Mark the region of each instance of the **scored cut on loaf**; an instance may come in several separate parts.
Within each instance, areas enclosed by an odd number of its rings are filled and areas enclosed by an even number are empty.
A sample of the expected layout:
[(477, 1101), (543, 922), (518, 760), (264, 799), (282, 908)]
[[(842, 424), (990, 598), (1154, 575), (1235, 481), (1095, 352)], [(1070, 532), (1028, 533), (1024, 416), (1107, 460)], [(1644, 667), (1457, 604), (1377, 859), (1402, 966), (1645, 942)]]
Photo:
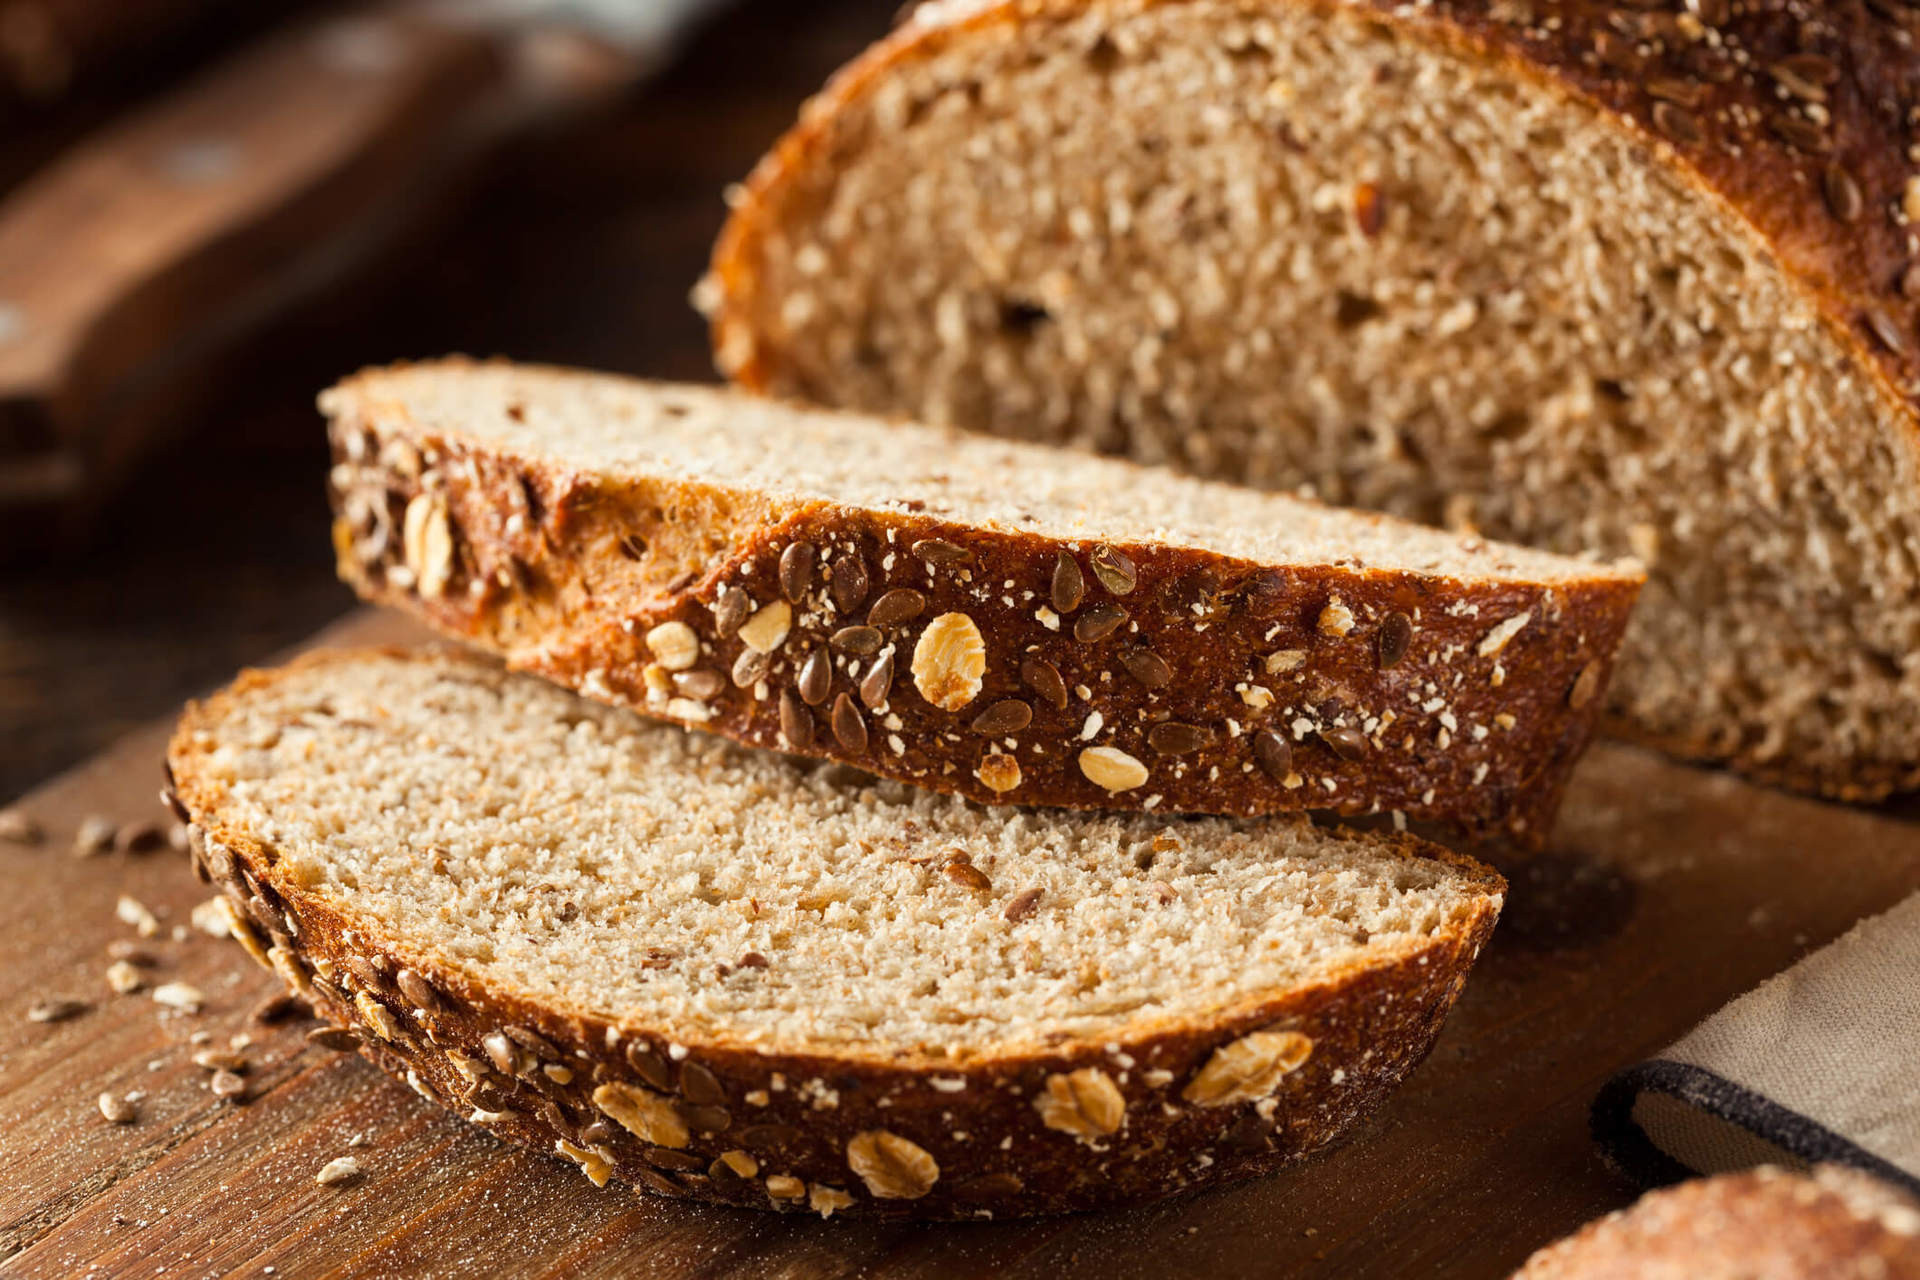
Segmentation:
[(323, 395), (334, 442), (335, 537), (341, 575), (368, 599), (407, 608), (441, 630), (587, 695), (758, 745), (846, 761), (876, 773), (984, 801), (1244, 814), (1313, 808), (1402, 814), (1534, 843), (1545, 837), (1566, 776), (1590, 732), (1638, 574), (1064, 451), (777, 405), (754, 396), (549, 369), (452, 361), (364, 372)]
[(277, 671), (254, 672), (186, 714), (169, 749), (169, 794), (190, 831), (196, 867), (227, 892), (233, 934), (330, 1020), (357, 1031), (369, 1057), (429, 1098), (496, 1132), (576, 1161), (597, 1184), (611, 1175), (666, 1193), (775, 1209), (930, 1217), (1013, 1216), (1146, 1199), (1275, 1168), (1329, 1142), (1374, 1106), (1427, 1052), (1497, 917), (1505, 884), (1486, 868), (1409, 836), (1321, 830), (1300, 816), (1256, 821), (981, 807), (847, 768), (760, 752), (598, 705), (466, 653), (324, 652)]
[(1650, 1192), (1628, 1208), (1609, 1215), (1534, 1253), (1512, 1280), (1920, 1280), (1920, 1198), (1852, 1168), (1825, 1163), (1801, 1174), (1770, 1166), (1690, 1181)]
[(1727, 761), (1754, 777), (1857, 800), (1920, 784), (1920, 326), (1919, 10), (1884, 0), (1627, 2), (1272, 0), (1008, 0), (930, 4), (835, 79), (744, 185), (698, 299), (712, 317), (719, 365), (749, 389), (1088, 448), (1263, 487), (1313, 486), (1321, 497), (1556, 550), (1640, 557), (1650, 573), (1611, 705), (1630, 732), (1688, 757)]

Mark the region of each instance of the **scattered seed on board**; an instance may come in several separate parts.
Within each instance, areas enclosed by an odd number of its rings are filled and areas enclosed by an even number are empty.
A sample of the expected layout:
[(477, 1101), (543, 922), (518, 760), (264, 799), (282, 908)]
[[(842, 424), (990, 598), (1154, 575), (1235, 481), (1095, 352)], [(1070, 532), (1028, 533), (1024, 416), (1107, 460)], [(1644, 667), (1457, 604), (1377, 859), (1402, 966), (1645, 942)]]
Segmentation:
[(362, 1176), (363, 1170), (357, 1158), (350, 1156), (343, 1156), (331, 1160), (315, 1173), (315, 1183), (326, 1186), (342, 1185), (356, 1180)]
[(76, 829), (72, 849), (77, 856), (88, 856), (105, 852), (112, 848), (119, 827), (110, 819), (96, 814), (84, 817)]
[(251, 1020), (260, 1024), (269, 1025), (301, 1017), (311, 1016), (311, 1010), (305, 1001), (289, 992), (282, 992), (266, 998), (253, 1007), (249, 1015)]
[(0, 842), (29, 846), (39, 845), (44, 840), (45, 834), (43, 827), (32, 817), (16, 809), (0, 810)]
[(157, 850), (167, 843), (166, 833), (159, 823), (152, 821), (139, 821), (126, 824), (118, 829), (113, 841), (116, 847), (131, 853), (145, 853)]
[(352, 1051), (358, 1048), (361, 1042), (358, 1034), (349, 1028), (333, 1026), (322, 1026), (309, 1031), (305, 1038), (308, 1043), (317, 1047), (336, 1052)]
[(134, 928), (141, 937), (154, 937), (160, 932), (159, 921), (145, 905), (128, 895), (121, 895), (116, 902), (115, 912), (117, 920)]
[(132, 1124), (139, 1117), (136, 1105), (128, 1099), (109, 1092), (102, 1092), (97, 1099), (97, 1106), (102, 1117), (110, 1123), (118, 1125)]
[(55, 997), (41, 1000), (31, 1005), (27, 1011), (27, 1020), (37, 1023), (53, 1023), (65, 1021), (86, 1011), (90, 1007), (86, 1001), (68, 998)]
[(209, 1049), (196, 1052), (192, 1057), (193, 1064), (205, 1070), (216, 1072), (225, 1071), (237, 1074), (244, 1074), (249, 1066), (248, 1060), (242, 1054), (231, 1051)]
[(145, 980), (141, 970), (132, 963), (125, 960), (118, 960), (109, 966), (105, 975), (108, 986), (117, 994), (132, 994), (137, 992), (143, 987)]
[(152, 992), (152, 999), (162, 1006), (186, 1013), (198, 1013), (205, 1004), (205, 994), (191, 984), (176, 981), (163, 984)]
[(109, 959), (115, 961), (122, 961), (135, 965), (150, 967), (158, 963), (158, 959), (153, 953), (132, 940), (121, 938), (111, 940), (106, 949)]
[(209, 1089), (217, 1098), (230, 1101), (242, 1101), (246, 1092), (246, 1084), (242, 1077), (233, 1070), (215, 1070), (209, 1081)]

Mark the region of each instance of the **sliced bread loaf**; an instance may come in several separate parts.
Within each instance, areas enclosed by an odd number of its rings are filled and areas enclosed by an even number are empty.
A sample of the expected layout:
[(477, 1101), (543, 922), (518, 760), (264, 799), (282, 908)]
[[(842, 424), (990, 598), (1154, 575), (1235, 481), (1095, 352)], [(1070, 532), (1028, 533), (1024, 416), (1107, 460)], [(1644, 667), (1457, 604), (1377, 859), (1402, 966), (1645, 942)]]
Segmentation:
[(751, 743), (848, 761), (875, 773), (987, 801), (1245, 814), (1290, 810), (1393, 811), (1529, 841), (1545, 836), (1563, 782), (1588, 734), (1639, 579), (1631, 573), (1058, 450), (776, 405), (757, 397), (544, 369), (458, 361), (366, 372), (329, 391), (340, 573), (367, 598), (408, 608), (441, 629), (587, 695)]
[(1263, 0), (983, 0), (932, 4), (835, 80), (743, 189), (705, 290), (721, 366), (751, 389), (1084, 447), (1266, 487), (1313, 484), (1320, 496), (1567, 552), (1634, 553), (1651, 571), (1612, 702), (1634, 731), (1684, 755), (1728, 761), (1755, 776), (1857, 799), (1920, 783), (1920, 259), (1919, 10), (1883, 0), (1820, 3)]
[(1023, 1215), (1149, 1198), (1273, 1168), (1329, 1142), (1366, 1112), (1426, 1053), (1497, 916), (1505, 885), (1485, 868), (1409, 837), (1323, 831), (1298, 818), (1257, 822), (986, 808), (833, 766), (759, 753), (591, 703), (467, 655), (362, 651), (323, 654), (282, 670), (253, 673), (187, 713), (169, 750), (170, 785), (201, 871), (227, 891), (236, 937), (330, 1019), (358, 1031), (369, 1056), (424, 1095), (501, 1134), (664, 1193), (784, 1210), (948, 1217)]

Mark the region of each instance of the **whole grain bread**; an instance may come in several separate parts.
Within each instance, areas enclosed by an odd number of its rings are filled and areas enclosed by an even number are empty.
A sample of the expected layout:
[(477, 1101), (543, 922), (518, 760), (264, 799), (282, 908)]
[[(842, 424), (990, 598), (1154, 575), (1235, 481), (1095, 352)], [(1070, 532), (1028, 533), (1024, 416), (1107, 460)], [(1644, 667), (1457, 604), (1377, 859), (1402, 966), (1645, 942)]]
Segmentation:
[(850, 762), (875, 773), (984, 801), (1251, 815), (1292, 809), (1392, 812), (1531, 842), (1546, 836), (1562, 785), (1589, 733), (1638, 582), (1637, 574), (1064, 451), (774, 405), (757, 397), (537, 368), (454, 361), (366, 372), (329, 391), (340, 573), (360, 592), (586, 695), (757, 745)]
[(785, 1211), (955, 1218), (1016, 1216), (1152, 1198), (1276, 1168), (1331, 1141), (1380, 1100), (1427, 1052), (1500, 910), (1505, 884), (1486, 868), (1410, 837), (1321, 830), (1300, 817), (1259, 821), (984, 808), (847, 769), (759, 752), (589, 702), (471, 655), (348, 650), (248, 675), (186, 714), (169, 749), (169, 787), (201, 874), (225, 889), (233, 935), (393, 1075), (480, 1126), (574, 1161), (599, 1185), (612, 1176), (664, 1193)]
[(1562, 551), (1638, 555), (1651, 571), (1611, 701), (1624, 728), (1684, 756), (1726, 761), (1754, 777), (1858, 800), (1920, 783), (1920, 149), (1920, 11), (1898, 1), (1435, 0), (1002, 0), (930, 4), (832, 82), (743, 187), (699, 299), (712, 315), (719, 365), (749, 389), (1083, 447), (1265, 487), (1312, 483), (1321, 497)]
[(1514, 1280), (1920, 1280), (1920, 1200), (1856, 1170), (1824, 1164), (1803, 1175), (1771, 1167), (1692, 1181), (1650, 1193), (1633, 1206), (1595, 1222), (1531, 1256)]

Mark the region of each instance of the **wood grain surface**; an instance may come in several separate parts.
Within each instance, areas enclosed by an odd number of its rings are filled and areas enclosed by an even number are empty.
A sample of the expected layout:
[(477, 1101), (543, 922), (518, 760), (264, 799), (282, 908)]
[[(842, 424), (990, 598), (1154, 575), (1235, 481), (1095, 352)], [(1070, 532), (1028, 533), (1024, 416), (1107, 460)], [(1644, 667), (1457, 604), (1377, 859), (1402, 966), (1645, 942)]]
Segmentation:
[[(1664, 1046), (1721, 1003), (1920, 886), (1920, 829), (1887, 816), (1772, 793), (1607, 743), (1581, 765), (1551, 854), (1505, 868), (1514, 884), (1508, 912), (1435, 1053), (1385, 1109), (1342, 1147), (1283, 1175), (1121, 1214), (955, 1227), (872, 1226), (683, 1206), (619, 1188), (596, 1190), (570, 1166), (511, 1148), (443, 1113), (358, 1059), (306, 1044), (307, 1023), (261, 1026), (248, 1012), (273, 986), (231, 943), (176, 929), (208, 894), (173, 851), (71, 855), (72, 833), (87, 815), (153, 819), (164, 723), (144, 730), (21, 802), (48, 830), (40, 847), (0, 844), (0, 872), (11, 887), (0, 913), (0, 1265), (8, 1275), (302, 1275), (1093, 1276), (1501, 1276), (1534, 1248), (1634, 1194), (1597, 1161), (1586, 1133), (1586, 1105), (1607, 1073)], [(104, 982), (110, 942), (137, 936), (114, 912), (123, 893), (150, 907), (162, 921), (147, 982), (189, 981), (208, 997), (200, 1014), (166, 1012), (145, 992), (116, 996)], [(216, 1049), (250, 1036), (245, 1103), (217, 1101), (192, 1057), (200, 1034)], [(409, 623), (363, 613), (330, 630), (319, 643), (407, 638)], [(27, 1008), (51, 996), (87, 1000), (89, 1009), (61, 1023), (29, 1022)], [(135, 1124), (109, 1125), (96, 1107), (100, 1093), (139, 1094)], [(359, 1181), (322, 1187), (313, 1174), (332, 1158), (352, 1154), (365, 1168)]]

